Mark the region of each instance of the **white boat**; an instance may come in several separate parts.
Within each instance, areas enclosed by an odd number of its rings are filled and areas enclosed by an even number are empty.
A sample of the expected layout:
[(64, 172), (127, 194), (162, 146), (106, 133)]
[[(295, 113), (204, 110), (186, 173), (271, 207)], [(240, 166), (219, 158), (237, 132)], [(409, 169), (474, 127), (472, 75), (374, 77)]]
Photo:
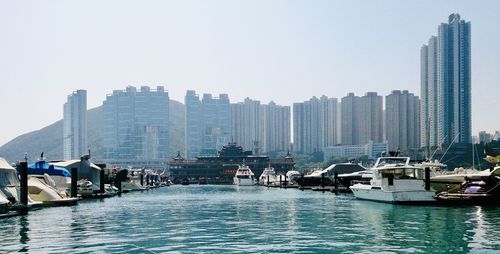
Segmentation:
[(254, 176), (254, 174), (251, 170), (247, 165), (240, 165), (237, 170), (235, 175), (233, 179), (233, 183), (236, 185), (241, 186), (248, 186), (255, 185), (256, 183)]
[(434, 196), (435, 192), (426, 189), (424, 179), (424, 168), (409, 165), (410, 157), (380, 157), (377, 161), (373, 169), (373, 176), (369, 184), (357, 183), (350, 187), (355, 197), (359, 199), (396, 203), (420, 203), (435, 202)]
[[(78, 198), (68, 198), (61, 195), (56, 189), (52, 187), (43, 180), (37, 177), (28, 177), (28, 191), (29, 195), (34, 201), (38, 201), (44, 203), (42, 204), (48, 206), (67, 205), (72, 205), (77, 204)], [(50, 176), (45, 176), (50, 180)]]
[[(0, 158), (0, 200), (7, 200), (9, 204), (7, 204), (13, 208), (21, 205), (20, 196), (20, 184), (16, 170), (10, 165), (8, 163), (4, 158)], [(28, 194), (28, 207), (40, 205), (42, 204), (42, 202), (34, 201)]]
[(301, 177), (301, 173), (299, 171), (293, 170), (291, 170), (286, 173), (286, 174), (288, 182), (288, 185), (298, 185), (297, 181), (295, 181)]
[(269, 185), (273, 184), (276, 180), (276, 173), (273, 167), (269, 166), (267, 167), (266, 167), (260, 176), (258, 181), (259, 185)]

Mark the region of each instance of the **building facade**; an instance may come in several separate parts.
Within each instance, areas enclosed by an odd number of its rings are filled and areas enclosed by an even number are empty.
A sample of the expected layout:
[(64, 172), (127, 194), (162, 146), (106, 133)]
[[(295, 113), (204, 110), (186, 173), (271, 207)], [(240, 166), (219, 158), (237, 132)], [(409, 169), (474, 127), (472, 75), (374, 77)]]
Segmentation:
[(116, 90), (111, 94), (107, 95), (106, 99), (103, 104), (103, 138), (103, 142), (104, 156), (107, 161), (111, 161), (117, 165), (136, 165), (138, 161), (167, 161), (169, 158), (169, 97), (168, 93), (163, 86), (159, 86), (154, 90), (147, 86), (142, 86), (139, 91), (134, 87), (130, 86), (123, 90)]
[(338, 103), (336, 98), (329, 98), (323, 95), (321, 98), (313, 97), (308, 101), (293, 104), (293, 117), (294, 151), (300, 153), (304, 153), (308, 154), (318, 152), (322, 152), (324, 147), (328, 146), (332, 146), (338, 143), (337, 138), (338, 123), (337, 120), (337, 111)]
[(361, 157), (362, 156), (368, 156), (369, 159), (375, 159), (383, 155), (383, 154), (387, 154), (388, 150), (388, 143), (373, 143), (371, 140), (368, 144), (354, 145), (341, 145), (325, 147), (324, 150), (324, 161), (327, 161), (333, 158), (348, 158), (348, 159)]
[(391, 94), (386, 96), (386, 134), (389, 150), (394, 151), (400, 149), (402, 150), (412, 148), (420, 148), (420, 117), (419, 113), (420, 107), (420, 101), (418, 97), (406, 90), (403, 91), (395, 90)]
[(63, 160), (69, 160), (78, 159), (83, 155), (87, 153), (87, 125), (86, 121), (87, 103), (87, 94), (86, 90), (78, 90), (67, 96), (67, 101), (63, 107)]
[(375, 92), (369, 92), (361, 97), (356, 96), (352, 93), (350, 93), (341, 99), (341, 122), (342, 126), (341, 131), (342, 132), (341, 139), (343, 145), (357, 145), (369, 143), (371, 140), (375, 143), (381, 143), (384, 141), (383, 130), (383, 98)]
[(185, 97), (186, 112), (185, 123), (185, 139), (186, 155), (189, 160), (201, 155), (215, 155), (220, 148), (229, 141), (231, 136), (231, 114), (230, 101), (227, 94), (220, 94), (218, 98), (214, 97), (210, 94), (203, 94), (201, 101), (199, 97), (194, 91), (188, 90)]
[(283, 152), (289, 150), (290, 146), (291, 138), (291, 114), (289, 106), (280, 106), (272, 101), (268, 104), (263, 106), (264, 110), (264, 152)]
[(433, 147), (454, 142), (461, 143), (472, 143), (471, 124), (471, 35), (470, 23), (460, 19), (460, 14), (451, 14), (447, 23), (443, 23), (438, 26), (438, 35), (431, 37), (428, 44), (421, 47), (421, 131), (422, 146)]

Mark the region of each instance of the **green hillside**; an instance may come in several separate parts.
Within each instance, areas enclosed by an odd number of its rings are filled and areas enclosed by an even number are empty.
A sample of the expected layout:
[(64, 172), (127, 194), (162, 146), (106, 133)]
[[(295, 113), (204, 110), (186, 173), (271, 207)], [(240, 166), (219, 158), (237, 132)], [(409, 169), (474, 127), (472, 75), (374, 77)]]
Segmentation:
[[(63, 131), (62, 119), (52, 124), (39, 130), (30, 132), (17, 137), (0, 147), (0, 156), (5, 158), (11, 162), (24, 159), (25, 153), (27, 153), (31, 161), (37, 159), (42, 151), (45, 157), (50, 160), (57, 160), (62, 159), (63, 147), (62, 133)], [(178, 151), (184, 151), (184, 130), (185, 108), (183, 104), (177, 101), (171, 100), (170, 103), (170, 152), (173, 158)], [(102, 153), (101, 132), (101, 116), (102, 108), (99, 107), (88, 110), (87, 115), (87, 121), (88, 143), (90, 149), (93, 157), (98, 159)]]

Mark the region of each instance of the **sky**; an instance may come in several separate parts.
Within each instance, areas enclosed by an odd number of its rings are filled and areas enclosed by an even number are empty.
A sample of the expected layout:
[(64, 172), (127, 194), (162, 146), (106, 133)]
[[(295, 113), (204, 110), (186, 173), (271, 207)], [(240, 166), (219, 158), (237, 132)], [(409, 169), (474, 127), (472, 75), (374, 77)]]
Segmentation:
[(436, 34), (438, 25), (446, 21), (450, 13), (459, 13), (463, 19), (472, 22), (472, 99), (473, 135), (482, 129), (491, 132), (500, 129), (500, 14), (500, 1), (322, 1), (318, 0), (290, 1), (271, 0), (237, 1), (153, 1), (149, 0), (135, 1), (116, 0), (104, 1), (22, 1), (0, 0), (0, 115), (4, 121), (0, 130), (0, 145), (24, 133), (42, 128), (62, 118), (66, 96), (78, 89), (86, 89), (88, 94), (88, 108), (99, 107), (111, 91), (131, 86), (165, 86), (171, 99), (183, 102), (186, 90), (194, 90), (198, 93), (227, 93), (233, 103), (248, 97), (267, 103), (272, 100), (278, 104), (287, 105), (323, 95), (340, 98), (351, 92), (361, 95), (372, 90), (386, 97), (392, 90), (407, 90), (420, 96), (420, 47)]

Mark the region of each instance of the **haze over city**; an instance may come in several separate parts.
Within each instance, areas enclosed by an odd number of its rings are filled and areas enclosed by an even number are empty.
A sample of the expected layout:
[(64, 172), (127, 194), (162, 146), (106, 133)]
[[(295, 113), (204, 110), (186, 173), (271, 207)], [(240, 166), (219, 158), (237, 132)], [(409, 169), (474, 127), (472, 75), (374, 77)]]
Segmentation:
[(77, 89), (86, 89), (88, 93), (88, 108), (100, 106), (108, 93), (127, 86), (162, 85), (168, 90), (170, 98), (183, 102), (187, 89), (202, 93), (228, 93), (232, 103), (248, 97), (267, 103), (272, 100), (284, 106), (324, 94), (330, 97), (340, 98), (351, 92), (361, 95), (372, 90), (384, 96), (394, 90), (407, 90), (420, 96), (420, 47), (427, 42), (430, 36), (437, 33), (436, 25), (445, 22), (449, 14), (456, 12), (472, 24), (472, 125), (473, 135), (482, 130), (493, 132), (500, 126), (500, 114), (497, 109), (499, 80), (500, 36), (496, 31), (500, 24), (498, 13), (500, 3), (493, 1), (482, 1), (480, 6), (472, 1), (430, 1), (410, 2), (388, 1), (366, 2), (338, 1), (258, 1), (254, 2), (232, 1), (147, 1), (139, 5), (130, 1), (86, 2), (0, 1), (0, 31), (4, 37), (0, 40), (0, 98), (2, 105), (0, 113), (10, 124), (0, 132), (0, 145), (23, 133), (39, 129), (62, 118), (62, 107), (68, 94)]

